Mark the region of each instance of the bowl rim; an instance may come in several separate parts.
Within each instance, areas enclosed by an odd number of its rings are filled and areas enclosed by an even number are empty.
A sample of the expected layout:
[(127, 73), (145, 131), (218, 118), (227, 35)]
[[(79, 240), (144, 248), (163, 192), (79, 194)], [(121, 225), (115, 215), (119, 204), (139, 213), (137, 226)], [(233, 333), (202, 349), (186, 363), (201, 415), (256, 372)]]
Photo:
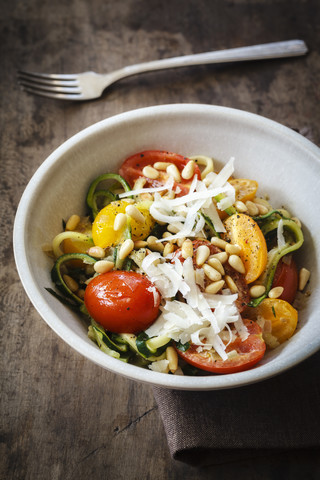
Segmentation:
[[(215, 113), (223, 117), (230, 117), (251, 123), (256, 122), (268, 129), (275, 131), (289, 138), (292, 142), (297, 143), (312, 154), (315, 160), (320, 163), (320, 150), (317, 146), (297, 132), (271, 119), (246, 111), (228, 107), (191, 103), (178, 103), (145, 107), (132, 110), (109, 117), (93, 124), (78, 132), (63, 143), (48, 156), (31, 177), (21, 197), (15, 217), (13, 233), (13, 248), (16, 267), (22, 284), (32, 304), (46, 323), (70, 346), (79, 353), (100, 366), (112, 372), (133, 380), (161, 387), (184, 390), (209, 390), (234, 388), (265, 380), (286, 371), (312, 355), (320, 348), (320, 339), (314, 339), (313, 343), (308, 345), (308, 350), (297, 352), (295, 357), (285, 364), (273, 365), (272, 370), (266, 363), (258, 368), (232, 374), (209, 376), (193, 377), (169, 375), (162, 374), (121, 362), (108, 356), (102, 352), (93, 344), (89, 347), (85, 340), (80, 338), (59, 318), (42, 297), (41, 293), (35, 284), (29, 270), (28, 253), (26, 249), (26, 223), (33, 198), (41, 187), (42, 179), (59, 158), (78, 142), (100, 131), (128, 121), (133, 121), (158, 114)], [(106, 361), (101, 362), (101, 354)]]

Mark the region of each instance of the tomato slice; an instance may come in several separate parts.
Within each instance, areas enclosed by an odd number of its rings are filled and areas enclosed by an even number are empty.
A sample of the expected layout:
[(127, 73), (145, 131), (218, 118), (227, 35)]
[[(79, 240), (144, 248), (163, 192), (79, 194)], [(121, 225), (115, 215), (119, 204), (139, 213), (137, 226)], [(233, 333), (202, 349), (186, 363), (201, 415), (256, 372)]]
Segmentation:
[(248, 215), (237, 213), (227, 218), (227, 219), (224, 223), (226, 230), (226, 237), (234, 244), (238, 244), (242, 249), (241, 253), (239, 254), (245, 267), (246, 272), (245, 279), (248, 284), (256, 280), (264, 271), (267, 263), (267, 247), (265, 238), (258, 224)]
[[(235, 270), (227, 263), (223, 265), (225, 272), (225, 274), (230, 276), (234, 282), (238, 290), (238, 297), (235, 303), (240, 313), (245, 309), (250, 300), (249, 288), (248, 287), (244, 276)], [(208, 246), (210, 251), (210, 255), (223, 252), (217, 247), (213, 245), (207, 240), (192, 240), (193, 248), (193, 263), (194, 269), (201, 268), (197, 265), (196, 260), (196, 256), (197, 250), (199, 246), (204, 245)], [(183, 263), (184, 259), (181, 252), (181, 247), (174, 252), (172, 259), (172, 263), (176, 257)], [(205, 286), (211, 281), (205, 280)]]
[[(146, 178), (145, 188), (150, 187), (158, 187), (164, 185), (168, 179), (168, 175), (166, 171), (159, 171), (159, 175), (157, 179), (152, 179), (144, 176), (142, 171), (145, 166), (152, 166), (157, 162), (173, 163), (181, 173), (186, 164), (191, 160), (186, 157), (173, 153), (165, 151), (150, 150), (138, 153), (125, 160), (119, 171), (120, 175), (127, 181), (132, 188), (136, 180), (141, 177)], [(175, 195), (180, 196), (186, 195), (189, 191), (191, 183), (195, 175), (197, 175), (198, 179), (201, 179), (201, 173), (199, 168), (196, 164), (194, 174), (191, 179), (186, 180), (181, 178), (181, 182), (174, 182), (174, 188), (179, 187), (181, 191)]]
[(272, 287), (282, 286), (284, 290), (282, 294), (279, 298), (288, 302), (291, 304), (294, 300), (297, 292), (298, 286), (298, 273), (296, 264), (292, 258), (291, 259), (290, 263), (287, 263), (282, 260), (279, 261), (274, 277)]
[(106, 330), (117, 333), (137, 333), (142, 331), (149, 327), (156, 319), (159, 313), (159, 307), (161, 298), (159, 293), (155, 286), (144, 276), (136, 272), (118, 271), (114, 271), (99, 275), (91, 280), (86, 289), (84, 299), (85, 305), (90, 315), (95, 321), (103, 326)]
[(178, 349), (176, 349), (179, 356), (188, 363), (202, 370), (214, 373), (227, 374), (243, 371), (250, 369), (262, 359), (265, 353), (266, 345), (262, 337), (262, 330), (254, 321), (243, 319), (244, 323), (248, 330), (249, 335), (247, 339), (242, 342), (239, 336), (226, 347), (226, 353), (235, 352), (226, 360), (222, 360), (220, 356), (213, 350), (197, 352), (198, 345), (191, 344), (188, 350), (184, 352)]
[(253, 200), (256, 194), (258, 188), (258, 184), (259, 183), (254, 180), (246, 179), (233, 179), (229, 180), (229, 182), (235, 189), (236, 200), (240, 201), (245, 202), (249, 200)]

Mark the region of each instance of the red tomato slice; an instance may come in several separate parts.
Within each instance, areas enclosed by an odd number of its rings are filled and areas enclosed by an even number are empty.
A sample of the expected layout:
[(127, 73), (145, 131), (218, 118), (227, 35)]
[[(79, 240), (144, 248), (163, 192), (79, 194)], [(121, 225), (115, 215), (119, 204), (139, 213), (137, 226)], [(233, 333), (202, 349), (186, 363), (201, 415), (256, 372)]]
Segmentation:
[(262, 337), (262, 329), (253, 321), (245, 319), (244, 321), (249, 333), (249, 337), (242, 342), (239, 336), (231, 343), (226, 348), (226, 353), (236, 350), (236, 354), (224, 361), (221, 358), (216, 352), (210, 351), (197, 352), (197, 346), (193, 344), (184, 352), (176, 349), (179, 356), (188, 363), (202, 370), (214, 373), (227, 374), (243, 371), (250, 369), (263, 358), (266, 349), (266, 345)]
[(281, 260), (278, 264), (275, 274), (272, 286), (273, 287), (281, 286), (285, 289), (279, 299), (284, 300), (291, 304), (294, 300), (297, 292), (298, 286), (298, 273), (297, 269), (296, 264), (292, 258), (290, 264), (285, 263)]
[(99, 275), (90, 281), (85, 291), (84, 301), (87, 309), (92, 318), (98, 323), (102, 325), (106, 330), (117, 333), (137, 333), (146, 329), (155, 321), (159, 313), (159, 306), (161, 298), (157, 289), (147, 278), (136, 272), (117, 271), (114, 271)]
[[(141, 177), (146, 178), (147, 182), (146, 182), (145, 187), (158, 187), (164, 185), (169, 177), (166, 171), (159, 171), (159, 175), (157, 179), (153, 179), (145, 177), (142, 173), (143, 168), (149, 165), (153, 166), (157, 162), (171, 163), (177, 166), (178, 170), (181, 172), (190, 159), (174, 153), (163, 151), (152, 150), (140, 152), (126, 159), (119, 170), (120, 175), (127, 181), (132, 188), (136, 180)], [(200, 180), (201, 178), (200, 168), (196, 164), (195, 168), (195, 172), (192, 178), (188, 180), (183, 179), (179, 182), (174, 182), (174, 190), (177, 186), (182, 190), (175, 195), (179, 196), (186, 195), (189, 191), (191, 183), (196, 174)]]

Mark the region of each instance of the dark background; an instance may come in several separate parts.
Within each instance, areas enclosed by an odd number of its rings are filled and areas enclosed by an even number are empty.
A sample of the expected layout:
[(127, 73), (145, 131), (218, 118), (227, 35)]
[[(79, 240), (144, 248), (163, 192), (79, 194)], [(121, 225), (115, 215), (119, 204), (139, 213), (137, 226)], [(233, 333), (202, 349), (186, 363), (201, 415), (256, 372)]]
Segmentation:
[[(0, 115), (1, 249), (0, 287), (1, 337), (1, 420), (0, 475), (2, 479), (86, 479), (97, 478), (120, 479), (235, 479), (310, 479), (319, 478), (320, 471), (315, 452), (290, 452), (198, 469), (171, 460), (161, 419), (150, 387), (121, 378), (94, 365), (72, 350), (49, 329), (31, 305), (22, 287), (15, 269), (12, 248), (12, 226), (17, 205), (24, 189), (34, 172), (48, 155), (69, 137), (93, 123), (118, 113), (145, 106), (173, 103), (203, 103), (233, 107), (265, 116), (302, 132), (320, 146), (320, 0), (199, 0), (195, 1), (125, 0), (68, 0), (51, 0), (9, 1), (1, 0), (0, 28), (1, 70)], [(16, 82), (16, 70), (21, 69), (45, 72), (70, 73), (92, 70), (103, 73), (131, 64), (161, 58), (296, 38), (305, 40), (310, 50), (307, 57), (217, 66), (204, 66), (152, 73), (126, 79), (109, 88), (101, 99), (84, 103), (66, 103), (29, 95), (21, 91)]]

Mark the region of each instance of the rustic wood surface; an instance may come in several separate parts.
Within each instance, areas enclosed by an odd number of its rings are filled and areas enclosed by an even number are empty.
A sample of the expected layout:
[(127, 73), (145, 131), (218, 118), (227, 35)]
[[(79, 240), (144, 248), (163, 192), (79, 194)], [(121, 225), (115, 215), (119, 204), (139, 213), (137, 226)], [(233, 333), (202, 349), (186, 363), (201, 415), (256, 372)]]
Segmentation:
[[(96, 366), (72, 350), (52, 332), (28, 301), (15, 268), (12, 247), (12, 226), (17, 205), (25, 187), (34, 172), (51, 152), (72, 135), (93, 123), (118, 113), (145, 106), (182, 102), (215, 104), (237, 108), (260, 114), (303, 132), (320, 146), (320, 5), (318, 0), (191, 0), (167, 2), (163, 0), (29, 0), (1, 0), (0, 32), (1, 66), (1, 130), (1, 270), (1, 424), (0, 479), (167, 479), (234, 479), (268, 479), (319, 478), (319, 466), (315, 452), (297, 452), (258, 458), (200, 469), (191, 468), (170, 458), (164, 431), (151, 388), (119, 377)], [(34, 96), (21, 91), (16, 82), (16, 69), (65, 73), (89, 70), (105, 72), (130, 64), (159, 58), (294, 38), (305, 39), (310, 49), (308, 57), (223, 66), (196, 67), (148, 74), (123, 80), (109, 89), (100, 100), (83, 103), (66, 103)]]

